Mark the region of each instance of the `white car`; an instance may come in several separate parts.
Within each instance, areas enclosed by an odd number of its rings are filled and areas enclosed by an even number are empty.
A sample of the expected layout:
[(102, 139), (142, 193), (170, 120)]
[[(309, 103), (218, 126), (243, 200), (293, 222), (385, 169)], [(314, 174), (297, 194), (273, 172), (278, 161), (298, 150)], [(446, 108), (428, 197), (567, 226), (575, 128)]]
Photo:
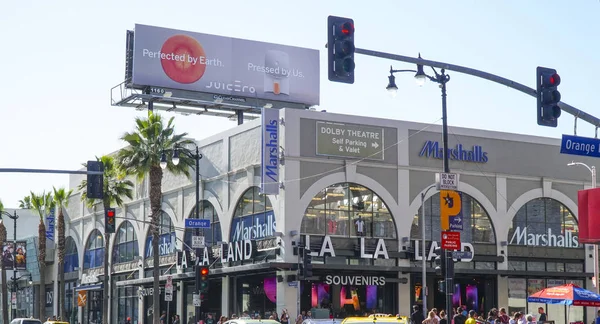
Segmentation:
[(42, 322), (40, 320), (31, 318), (15, 318), (9, 323), (12, 324), (42, 324)]

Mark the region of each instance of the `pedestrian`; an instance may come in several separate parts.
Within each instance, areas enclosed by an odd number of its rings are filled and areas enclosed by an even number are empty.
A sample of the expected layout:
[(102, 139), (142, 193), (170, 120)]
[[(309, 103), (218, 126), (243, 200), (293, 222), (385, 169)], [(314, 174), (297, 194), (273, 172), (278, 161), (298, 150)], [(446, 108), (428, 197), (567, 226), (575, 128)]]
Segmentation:
[(465, 324), (466, 319), (467, 319), (465, 315), (464, 316), (463, 311), (461, 307), (458, 307), (456, 310), (456, 314), (453, 318), (454, 324)]
[(127, 317), (125, 323), (126, 324), (133, 324), (131, 322), (131, 318), (129, 317)]
[(547, 321), (547, 316), (545, 312), (543, 307), (539, 307), (538, 310), (539, 315), (540, 313), (538, 320), (539, 322), (543, 322)]
[(289, 316), (287, 312), (287, 309), (283, 308), (285, 309), (282, 309), (282, 313), (280, 319), (281, 324), (289, 324)]
[[(411, 313), (410, 320), (411, 320), (411, 324), (420, 324), (425, 320), (422, 310), (421, 312), (418, 305), (413, 305), (413, 313)], [(465, 323), (460, 323), (463, 324)]]
[(428, 318), (422, 321), (422, 324), (439, 324), (439, 322), (434, 311), (433, 310), (429, 312), (428, 317)]

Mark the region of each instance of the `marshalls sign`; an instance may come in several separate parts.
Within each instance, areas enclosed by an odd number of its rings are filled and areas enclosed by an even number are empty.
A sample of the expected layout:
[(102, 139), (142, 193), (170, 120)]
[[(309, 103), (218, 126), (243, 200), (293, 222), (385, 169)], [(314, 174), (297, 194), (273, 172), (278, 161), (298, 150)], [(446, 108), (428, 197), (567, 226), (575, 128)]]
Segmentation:
[(272, 108), (263, 108), (262, 112), (261, 135), (262, 133), (261, 154), (261, 184), (260, 188), (261, 193), (275, 195), (279, 194), (279, 110)]

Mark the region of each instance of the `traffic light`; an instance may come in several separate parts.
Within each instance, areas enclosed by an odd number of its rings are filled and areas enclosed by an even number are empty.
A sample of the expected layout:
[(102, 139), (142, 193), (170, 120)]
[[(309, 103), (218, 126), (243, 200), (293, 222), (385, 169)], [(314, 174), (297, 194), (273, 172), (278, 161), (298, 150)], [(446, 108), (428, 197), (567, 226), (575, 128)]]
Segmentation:
[(353, 84), (354, 82), (354, 67), (355, 69), (354, 56), (355, 49), (354, 40), (354, 23), (353, 19), (333, 16), (329, 16), (327, 30), (328, 40), (327, 44), (328, 54), (328, 77), (330, 81)]
[(312, 267), (312, 258), (311, 251), (308, 249), (304, 249), (303, 264), (303, 274), (305, 278), (308, 278), (313, 276)]
[[(103, 199), (103, 174), (95, 174), (93, 175), (87, 174), (87, 198), (92, 199)], [(104, 171), (104, 167), (102, 162), (98, 161), (87, 161), (87, 171)]]
[(560, 76), (557, 74), (555, 69), (541, 67), (537, 67), (536, 74), (537, 77), (536, 82), (537, 106), (537, 119), (538, 125), (553, 127), (557, 127), (557, 121), (561, 114), (561, 110), (558, 104), (561, 99), (561, 95), (557, 88), (561, 81)]
[(115, 233), (116, 231), (116, 223), (115, 218), (116, 212), (115, 208), (106, 208), (105, 211), (105, 233)]
[(446, 254), (444, 250), (440, 248), (436, 248), (434, 251), (435, 255), (436, 253), (435, 262), (435, 270), (437, 275), (441, 275), (445, 277), (446, 273), (446, 264), (447, 266), (446, 258)]
[(207, 267), (200, 267), (199, 272), (200, 281), (199, 282), (199, 287), (200, 301), (203, 302), (207, 300), (208, 299), (209, 281), (209, 268)]

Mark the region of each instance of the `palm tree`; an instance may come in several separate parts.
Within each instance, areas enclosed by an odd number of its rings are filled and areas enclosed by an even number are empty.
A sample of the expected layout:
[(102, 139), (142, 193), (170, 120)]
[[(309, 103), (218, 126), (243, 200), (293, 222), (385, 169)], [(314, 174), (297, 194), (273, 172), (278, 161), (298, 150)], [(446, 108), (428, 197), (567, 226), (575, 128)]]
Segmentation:
[(67, 191), (64, 187), (57, 190), (54, 186), (53, 188), (54, 198), (54, 202), (58, 208), (57, 230), (58, 240), (57, 249), (58, 247), (58, 268), (59, 294), (58, 298), (59, 314), (61, 318), (65, 319), (64, 300), (65, 295), (64, 274), (65, 241), (65, 222), (63, 208), (67, 208), (69, 203), (69, 198), (74, 190)]
[[(124, 171), (116, 164), (114, 156), (103, 156), (100, 158), (96, 157), (97, 161), (102, 162), (104, 167), (103, 182), (104, 186), (103, 191), (103, 198), (102, 203), (105, 210), (113, 204), (119, 207), (123, 207), (123, 196), (133, 200), (132, 188), (135, 186), (132, 181), (125, 179), (126, 175)], [(110, 273), (108, 261), (110, 234), (105, 232), (104, 272), (104, 278), (103, 283), (105, 292), (103, 295), (103, 322), (107, 323), (110, 322), (108, 318), (109, 291), (108, 286)], [(87, 180), (84, 179), (78, 187), (82, 192), (81, 198), (86, 201), (87, 206), (91, 208), (96, 204), (100, 202), (96, 199), (87, 199)], [(60, 261), (60, 253), (59, 258)]]
[(31, 198), (30, 196), (26, 196), (22, 199), (24, 200), (19, 200), (19, 208), (24, 209), (31, 209), (32, 207), (31, 202)]
[(147, 118), (136, 117), (135, 121), (136, 125), (134, 132), (124, 134), (121, 138), (130, 145), (118, 151), (117, 160), (127, 174), (135, 175), (139, 181), (149, 175), (150, 181), (150, 192), (152, 243), (154, 268), (153, 297), (154, 316), (153, 323), (160, 323), (160, 318), (159, 269), (159, 250), (158, 246), (159, 236), (159, 218), (161, 214), (162, 192), (162, 182), (163, 170), (160, 165), (163, 155), (172, 154), (175, 148), (180, 151), (180, 162), (176, 165), (171, 162), (167, 163), (168, 171), (177, 174), (184, 174), (189, 177), (191, 167), (195, 165), (195, 161), (191, 158), (192, 154), (186, 146), (194, 142), (186, 138), (187, 133), (174, 134), (173, 116), (166, 125), (160, 115), (149, 111)]
[[(2, 279), (1, 286), (2, 313), (2, 323), (8, 323), (8, 315), (9, 311), (7, 309), (8, 305), (7, 300), (8, 298), (7, 279), (4, 262), (3, 261), (3, 257), (0, 256), (0, 266), (2, 274), (1, 275)], [(7, 238), (7, 232), (5, 227), (4, 222), (0, 222), (0, 246), (3, 247), (5, 242)], [(0, 203), (0, 214), (4, 210), (4, 206), (1, 200)]]
[(44, 221), (44, 217), (49, 214), (51, 209), (55, 207), (53, 198), (50, 192), (45, 192), (40, 195), (37, 195), (31, 191), (31, 202), (32, 208), (38, 213), (40, 220), (38, 231), (39, 242), (38, 243), (38, 258), (40, 277), (40, 284), (38, 297), (40, 313), (40, 318), (44, 317), (45, 301), (46, 292), (45, 291), (45, 278), (46, 256), (46, 227)]

